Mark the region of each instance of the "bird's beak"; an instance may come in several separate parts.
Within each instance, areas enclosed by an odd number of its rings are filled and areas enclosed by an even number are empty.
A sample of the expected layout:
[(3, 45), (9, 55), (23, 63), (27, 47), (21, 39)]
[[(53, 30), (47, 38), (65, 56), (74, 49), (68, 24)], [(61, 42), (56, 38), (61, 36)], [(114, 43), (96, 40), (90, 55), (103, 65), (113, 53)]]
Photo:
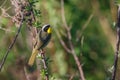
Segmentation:
[(51, 28), (49, 27), (47, 31), (48, 34), (52, 33), (51, 32)]

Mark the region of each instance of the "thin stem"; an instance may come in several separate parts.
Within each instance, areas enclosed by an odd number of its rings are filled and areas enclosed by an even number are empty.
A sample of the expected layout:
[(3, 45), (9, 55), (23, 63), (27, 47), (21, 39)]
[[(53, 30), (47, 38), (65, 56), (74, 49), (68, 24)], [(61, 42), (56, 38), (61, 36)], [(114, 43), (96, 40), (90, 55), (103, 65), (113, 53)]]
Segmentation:
[(55, 30), (57, 36), (59, 40), (59, 41), (65, 50), (69, 53), (72, 51), (67, 47), (67, 46), (63, 40), (61, 38), (60, 34), (58, 30)]
[(4, 28), (0, 26), (0, 29), (6, 32), (16, 32), (9, 29)]
[(64, 13), (65, 15), (64, 6), (64, 0), (61, 0), (61, 15), (62, 13), (61, 17), (62, 15), (62, 20), (64, 24), (64, 27), (67, 31), (68, 29), (68, 27), (65, 17)]
[(77, 35), (77, 37), (76, 41), (78, 42), (84, 31), (88, 26), (88, 25), (91, 21), (93, 17), (93, 12), (89, 17), (85, 24), (83, 25), (81, 30), (79, 31), (79, 35)]
[[(30, 0), (28, 0), (29, 5), (31, 10), (31, 15), (34, 23), (35, 21), (36, 23), (36, 18), (34, 13), (32, 5), (30, 4)], [(32, 31), (33, 41), (35, 40), (37, 33), (37, 28), (36, 27), (32, 27)], [(36, 42), (36, 40), (33, 45), (33, 48), (35, 46)]]
[(42, 59), (43, 62), (45, 73), (46, 80), (49, 80), (48, 68), (46, 60), (45, 53), (43, 50), (41, 54), (43, 58), (42, 57), (43, 61)]
[(24, 65), (24, 74), (26, 78), (26, 80), (30, 80), (30, 79), (27, 73), (26, 67)]
[(69, 79), (69, 80), (73, 80), (74, 76), (75, 75), (71, 75)]
[(33, 10), (32, 5), (31, 5), (29, 0), (28, 1), (28, 2), (30, 6), (33, 19), (33, 21), (37, 21), (36, 20)]
[[(69, 38), (69, 43), (71, 50), (71, 54), (72, 54), (74, 58), (76, 63), (79, 70), (80, 75), (81, 79), (81, 80), (85, 80), (85, 79), (82, 67), (80, 62), (75, 52), (74, 47), (71, 40)], [(69, 30), (68, 33), (70, 34)]]
[(116, 24), (117, 30), (117, 37), (116, 50), (114, 62), (114, 69), (112, 75), (112, 79), (110, 80), (115, 80), (117, 67), (118, 59), (119, 50), (120, 40), (120, 6), (118, 6), (118, 13), (117, 26)]
[(5, 4), (7, 1), (8, 0), (5, 0), (0, 7), (2, 8)]
[(85, 80), (84, 74), (82, 68), (82, 67), (78, 58), (75, 52), (73, 44), (71, 40), (72, 37), (70, 32), (71, 28), (69, 27), (68, 27), (65, 17), (64, 4), (64, 0), (61, 0), (61, 13), (62, 19), (64, 26), (65, 30), (66, 29), (69, 43), (71, 54), (72, 54), (74, 58), (76, 63), (79, 70), (80, 75), (81, 79), (81, 80)]
[(16, 41), (22, 27), (23, 21), (23, 13), (21, 13), (22, 19), (21, 18), (21, 23), (20, 24), (17, 32), (14, 39), (8, 48), (7, 52), (5, 54), (5, 56), (4, 56), (0, 65), (0, 71), (1, 71), (4, 64), (10, 51), (14, 45)]

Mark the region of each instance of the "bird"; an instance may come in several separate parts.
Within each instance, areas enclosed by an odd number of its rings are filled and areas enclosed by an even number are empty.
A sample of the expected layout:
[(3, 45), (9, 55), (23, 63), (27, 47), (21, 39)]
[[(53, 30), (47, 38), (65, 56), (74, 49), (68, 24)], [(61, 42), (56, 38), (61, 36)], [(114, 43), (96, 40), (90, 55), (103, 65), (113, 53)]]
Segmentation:
[(34, 48), (33, 48), (31, 56), (28, 62), (28, 65), (31, 66), (33, 65), (36, 57), (40, 50), (41, 50), (45, 47), (46, 47), (49, 42), (51, 38), (51, 26), (48, 24), (44, 25), (38, 32), (37, 37), (36, 35), (37, 42)]

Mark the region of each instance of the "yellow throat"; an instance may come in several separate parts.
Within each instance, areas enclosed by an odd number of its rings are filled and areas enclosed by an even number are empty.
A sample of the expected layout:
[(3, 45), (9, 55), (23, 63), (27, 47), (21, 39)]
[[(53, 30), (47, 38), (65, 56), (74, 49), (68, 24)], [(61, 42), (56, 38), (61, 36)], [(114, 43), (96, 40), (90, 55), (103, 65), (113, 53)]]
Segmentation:
[(47, 33), (50, 34), (51, 32), (51, 28), (48, 28)]

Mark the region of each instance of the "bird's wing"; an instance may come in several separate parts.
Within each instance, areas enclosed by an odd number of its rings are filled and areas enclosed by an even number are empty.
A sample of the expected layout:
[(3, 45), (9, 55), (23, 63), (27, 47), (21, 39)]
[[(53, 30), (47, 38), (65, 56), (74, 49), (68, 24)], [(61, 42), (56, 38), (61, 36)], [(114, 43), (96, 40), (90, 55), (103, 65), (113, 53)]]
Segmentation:
[(51, 34), (49, 34), (45, 32), (43, 32), (41, 31), (39, 35), (39, 40), (40, 38), (39, 42), (40, 41), (39, 43), (42, 43), (38, 50), (46, 46), (50, 40), (51, 38)]
[(44, 42), (45, 41), (48, 34), (45, 32), (44, 33), (41, 29), (39, 36), (39, 39)]

